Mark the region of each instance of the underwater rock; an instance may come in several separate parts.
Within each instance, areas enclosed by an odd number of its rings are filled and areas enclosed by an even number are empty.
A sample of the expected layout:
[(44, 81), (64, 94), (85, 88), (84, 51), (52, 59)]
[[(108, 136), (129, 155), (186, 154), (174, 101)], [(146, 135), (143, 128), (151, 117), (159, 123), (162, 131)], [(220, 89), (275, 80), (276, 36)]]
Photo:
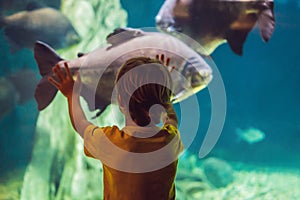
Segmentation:
[(78, 52), (87, 52), (97, 48), (105, 44), (106, 42), (106, 36), (113, 31), (116, 27), (126, 27), (127, 14), (122, 8), (120, 4), (119, 0), (114, 0), (110, 1), (104, 0), (90, 0), (86, 1), (64, 0), (61, 8), (61, 12), (63, 13), (71, 20), (74, 27), (80, 34), (82, 41), (77, 45), (70, 47), (68, 51), (59, 52), (63, 58), (74, 58)]
[[(205, 182), (193, 181), (177, 181), (176, 184), (176, 188), (179, 193), (183, 194), (184, 197), (192, 197), (197, 195), (197, 193), (202, 193), (200, 192), (206, 191), (212, 188), (210, 186), (209, 184)], [(179, 199), (178, 197), (175, 199)]]
[[(59, 93), (53, 102), (49, 107), (39, 114), (36, 131), (35, 142), (31, 161), (26, 170), (20, 200), (39, 200), (62, 199), (82, 200), (91, 199), (102, 199), (103, 186), (102, 185), (102, 171), (100, 162), (86, 157), (83, 151), (83, 141), (75, 132), (70, 123), (66, 99)], [(76, 28), (84, 29), (89, 31), (82, 31), (87, 35), (83, 35), (83, 40), (78, 45), (67, 48), (61, 52), (64, 57), (73, 57), (80, 51), (84, 52), (91, 48), (95, 47), (95, 40), (97, 45), (103, 43), (106, 37), (114, 28), (126, 26), (126, 17), (121, 17), (127, 15), (121, 8), (118, 0), (85, 0), (85, 7), (80, 7), (83, 1), (69, 0), (62, 1), (62, 2), (62, 12), (71, 20), (72, 24), (76, 24)], [(105, 113), (103, 113), (103, 117), (93, 122), (99, 126), (108, 125), (106, 122), (122, 125), (123, 119), (114, 117), (115, 108), (109, 107)], [(94, 17), (89, 18), (91, 22), (86, 24), (81, 22), (77, 17), (77, 22), (72, 16), (78, 15), (78, 12), (85, 12), (79, 9), (88, 8), (88, 13), (91, 7), (94, 12)], [(116, 22), (112, 20), (109, 27), (104, 22), (107, 17), (106, 13), (110, 13), (113, 12), (119, 17)], [(87, 118), (90, 119), (95, 114), (87, 112)], [(88, 111), (87, 105), (82, 102), (84, 109)]]
[(198, 157), (194, 154), (190, 154), (190, 153), (186, 151), (180, 158), (177, 172), (176, 181), (175, 183), (177, 192), (176, 197), (176, 199), (182, 200), (189, 199), (198, 199), (193, 197), (198, 196), (201, 192), (210, 190), (211, 188), (210, 184), (207, 181), (202, 168), (200, 168), (200, 165)]
[(6, 175), (0, 174), (0, 199), (3, 200), (19, 200), (20, 198), (20, 194), (23, 182), (22, 179), (24, 171), (23, 169), (19, 168), (17, 169), (10, 169), (11, 171), (5, 174)]
[(180, 158), (179, 160), (178, 167), (180, 170), (177, 171), (176, 181), (187, 181), (196, 182), (194, 181), (201, 182), (205, 182), (205, 176), (202, 169), (198, 166), (200, 166), (199, 158), (194, 154), (191, 154), (186, 151)]
[[(83, 142), (71, 127), (67, 112), (66, 98), (59, 94), (53, 104), (46, 110), (39, 115), (36, 132), (36, 140), (34, 147), (31, 161), (26, 170), (21, 195), (21, 200), (60, 199), (70, 199), (74, 200), (91, 199), (102, 199), (102, 179), (101, 164), (96, 160), (89, 160), (89, 158), (85, 157), (83, 151)], [(62, 115), (61, 113), (66, 113)]]
[(179, 169), (181, 170), (178, 170), (176, 178), (176, 181), (185, 181), (189, 180), (193, 181), (204, 182), (204, 178), (203, 173), (194, 173), (190, 171), (188, 171), (184, 169)]
[(231, 183), (234, 179), (234, 175), (233, 174), (234, 172), (232, 168), (226, 161), (216, 158), (212, 158), (214, 157), (206, 159), (203, 163), (203, 167), (204, 173), (207, 179), (213, 186), (217, 188), (224, 187)]

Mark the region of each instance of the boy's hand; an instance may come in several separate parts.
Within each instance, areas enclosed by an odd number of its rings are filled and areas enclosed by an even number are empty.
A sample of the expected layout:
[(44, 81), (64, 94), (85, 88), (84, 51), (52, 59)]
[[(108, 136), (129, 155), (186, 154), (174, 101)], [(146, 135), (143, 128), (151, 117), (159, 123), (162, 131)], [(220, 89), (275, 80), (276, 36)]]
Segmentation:
[[(164, 54), (158, 54), (157, 56), (156, 54), (156, 59), (162, 62), (162, 63), (165, 67), (169, 68), (170, 60), (171, 59), (167, 57), (165, 61), (165, 57)], [(170, 67), (169, 72), (172, 72), (175, 68), (175, 66), (171, 66), (171, 69)]]
[[(60, 90), (63, 95), (68, 98), (71, 98), (73, 93), (74, 84), (74, 80), (71, 74), (67, 63), (65, 62), (64, 64), (65, 68), (65, 72), (61, 69), (59, 65), (55, 65), (52, 70), (57, 80), (55, 80), (51, 77), (48, 78), (49, 82), (53, 85), (59, 90)], [(79, 76), (80, 75), (76, 76), (79, 77)], [(79, 80), (80, 82), (80, 77)], [(79, 95), (79, 92), (78, 93)]]
[(49, 82), (55, 86), (66, 98), (67, 96), (70, 117), (73, 128), (79, 133), (82, 138), (84, 138), (84, 132), (86, 129), (91, 123), (87, 121), (87, 120), (81, 107), (80, 102), (79, 96), (81, 87), (81, 80), (78, 72), (76, 82), (78, 81), (78, 88), (77, 86), (77, 82), (75, 85), (75, 82), (71, 74), (67, 63), (65, 61), (64, 64), (65, 70), (61, 69), (59, 65), (56, 65), (52, 68), (55, 78), (51, 77), (48, 78)]

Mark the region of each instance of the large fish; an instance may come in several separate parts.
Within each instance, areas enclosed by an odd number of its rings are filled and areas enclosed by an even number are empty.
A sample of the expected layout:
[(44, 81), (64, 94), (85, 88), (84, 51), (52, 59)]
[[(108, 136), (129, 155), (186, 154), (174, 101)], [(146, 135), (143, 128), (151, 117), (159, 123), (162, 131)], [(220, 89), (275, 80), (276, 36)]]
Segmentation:
[[(184, 43), (174, 37), (163, 33), (155, 32), (147, 32), (137, 29), (117, 29), (106, 38), (109, 45), (104, 46), (86, 54), (79, 53), (78, 58), (67, 61), (71, 70), (73, 73), (80, 68), (80, 73), (83, 85), (82, 91), (81, 95), (86, 99), (91, 111), (98, 109), (102, 112), (111, 103), (111, 98), (117, 71), (122, 64), (131, 57), (145, 56), (154, 58), (158, 54), (163, 54), (171, 60), (170, 66), (176, 66), (171, 73), (174, 83), (174, 103), (181, 101), (191, 95), (206, 87), (212, 78), (212, 71), (210, 67), (207, 63), (204, 58), (190, 48)], [(49, 76), (53, 76), (51, 69), (57, 63), (63, 67), (63, 59), (58, 56), (51, 47), (41, 42), (37, 42), (34, 49), (35, 58), (39, 68), (40, 72), (43, 77), (36, 89), (35, 95), (38, 105), (39, 110), (46, 108), (51, 102), (55, 96), (57, 89), (50, 84), (47, 79)], [(91, 102), (90, 96), (95, 97)], [(182, 76), (177, 73), (178, 71)]]
[(262, 39), (266, 42), (269, 40), (274, 30), (275, 23), (274, 14), (274, 5), (273, 0), (166, 0), (156, 17), (156, 23), (159, 28), (168, 33), (174, 33), (177, 31), (181, 32), (191, 37), (199, 42), (204, 47), (205, 51), (201, 49), (195, 49), (200, 53), (205, 55), (210, 54), (221, 44), (227, 41), (233, 52), (239, 55), (242, 55), (243, 46), (248, 34), (257, 23), (259, 28)]
[(28, 6), (26, 11), (22, 11), (9, 16), (3, 17), (0, 20), (0, 28), (4, 28), (4, 33), (10, 45), (12, 52), (16, 51), (22, 48), (32, 48), (37, 40), (41, 40), (46, 42), (55, 48), (62, 48), (76, 43), (80, 41), (80, 37), (73, 27), (70, 21), (62, 13), (55, 9), (48, 7), (39, 7), (32, 4)]

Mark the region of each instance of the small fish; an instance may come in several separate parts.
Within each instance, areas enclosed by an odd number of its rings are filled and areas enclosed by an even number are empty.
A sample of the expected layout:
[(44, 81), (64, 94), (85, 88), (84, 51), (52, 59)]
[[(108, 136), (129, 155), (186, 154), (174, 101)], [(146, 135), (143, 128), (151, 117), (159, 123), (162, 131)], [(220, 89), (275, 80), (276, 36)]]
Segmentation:
[(194, 49), (204, 55), (209, 55), (220, 45), (227, 41), (233, 52), (241, 56), (243, 51), (243, 46), (248, 34), (257, 23), (259, 28), (262, 39), (266, 42), (269, 40), (274, 30), (275, 23), (274, 14), (274, 4), (273, 0), (166, 0), (156, 17), (156, 24), (163, 31), (174, 35), (180, 37), (180, 35), (176, 34), (176, 31), (181, 32), (191, 37), (200, 43), (205, 49)]
[(0, 119), (6, 114), (13, 110), (16, 105), (20, 105), (25, 103), (30, 100), (33, 99), (35, 87), (38, 81), (35, 74), (32, 70), (27, 69), (23, 69), (19, 71), (10, 75), (0, 77)]
[(249, 144), (251, 144), (256, 143), (262, 141), (265, 137), (265, 133), (258, 129), (252, 127), (244, 130), (239, 128), (236, 129), (236, 133), (238, 136), (240, 141), (241, 139)]
[(12, 53), (22, 48), (32, 48), (37, 40), (41, 40), (46, 42), (55, 48), (61, 48), (69, 46), (79, 42), (80, 38), (78, 34), (73, 27), (70, 21), (62, 13), (55, 9), (48, 7), (41, 7), (30, 5), (28, 5), (26, 11), (22, 11), (9, 16), (4, 17), (0, 18), (0, 28), (4, 28), (4, 34), (10, 45)]
[[(174, 87), (172, 91), (176, 94), (173, 99), (174, 104), (187, 98), (191, 95), (205, 88), (212, 79), (212, 70), (205, 60), (201, 56), (179, 40), (166, 34), (157, 32), (145, 32), (139, 29), (121, 28), (116, 30), (111, 34), (107, 38), (108, 45), (88, 53), (78, 53), (78, 58), (67, 61), (71, 71), (73, 73), (80, 68), (80, 73), (83, 85), (81, 95), (86, 99), (91, 111), (100, 110), (100, 113), (104, 111), (107, 106), (111, 103), (111, 98), (116, 74), (120, 66), (128, 59), (134, 57), (145, 56), (154, 58), (158, 54), (163, 54), (171, 59), (170, 66), (176, 66), (175, 70), (181, 74), (183, 76), (178, 76), (178, 73), (171, 72)], [(56, 64), (63, 66), (64, 61), (55, 52), (51, 47), (46, 44), (41, 42), (36, 42), (34, 50), (35, 58), (41, 74), (43, 78), (38, 85), (35, 92), (35, 97), (38, 104), (38, 109), (42, 110), (48, 106), (56, 95), (57, 89), (48, 82), (48, 77), (53, 75), (51, 69)], [(95, 96), (95, 103), (88, 100), (91, 95)]]

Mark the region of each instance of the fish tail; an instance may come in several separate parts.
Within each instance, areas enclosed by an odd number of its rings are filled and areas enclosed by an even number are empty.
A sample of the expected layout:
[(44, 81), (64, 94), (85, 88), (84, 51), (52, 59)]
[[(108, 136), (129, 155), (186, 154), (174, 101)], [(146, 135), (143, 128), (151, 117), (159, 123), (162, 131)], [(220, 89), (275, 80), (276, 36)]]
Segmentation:
[(263, 6), (263, 9), (260, 15), (258, 20), (258, 24), (260, 31), (261, 36), (264, 41), (267, 42), (271, 37), (274, 31), (275, 26), (274, 7), (274, 2), (272, 1), (266, 1), (260, 6)]
[(48, 81), (48, 77), (53, 75), (52, 74), (52, 67), (60, 61), (63, 60), (50, 46), (40, 41), (35, 42), (34, 51), (34, 56), (39, 69), (40, 75), (41, 73), (42, 78), (39, 82), (35, 90), (35, 94), (34, 94), (38, 107), (39, 110), (43, 110), (45, 108), (51, 103), (55, 96), (58, 90)]

